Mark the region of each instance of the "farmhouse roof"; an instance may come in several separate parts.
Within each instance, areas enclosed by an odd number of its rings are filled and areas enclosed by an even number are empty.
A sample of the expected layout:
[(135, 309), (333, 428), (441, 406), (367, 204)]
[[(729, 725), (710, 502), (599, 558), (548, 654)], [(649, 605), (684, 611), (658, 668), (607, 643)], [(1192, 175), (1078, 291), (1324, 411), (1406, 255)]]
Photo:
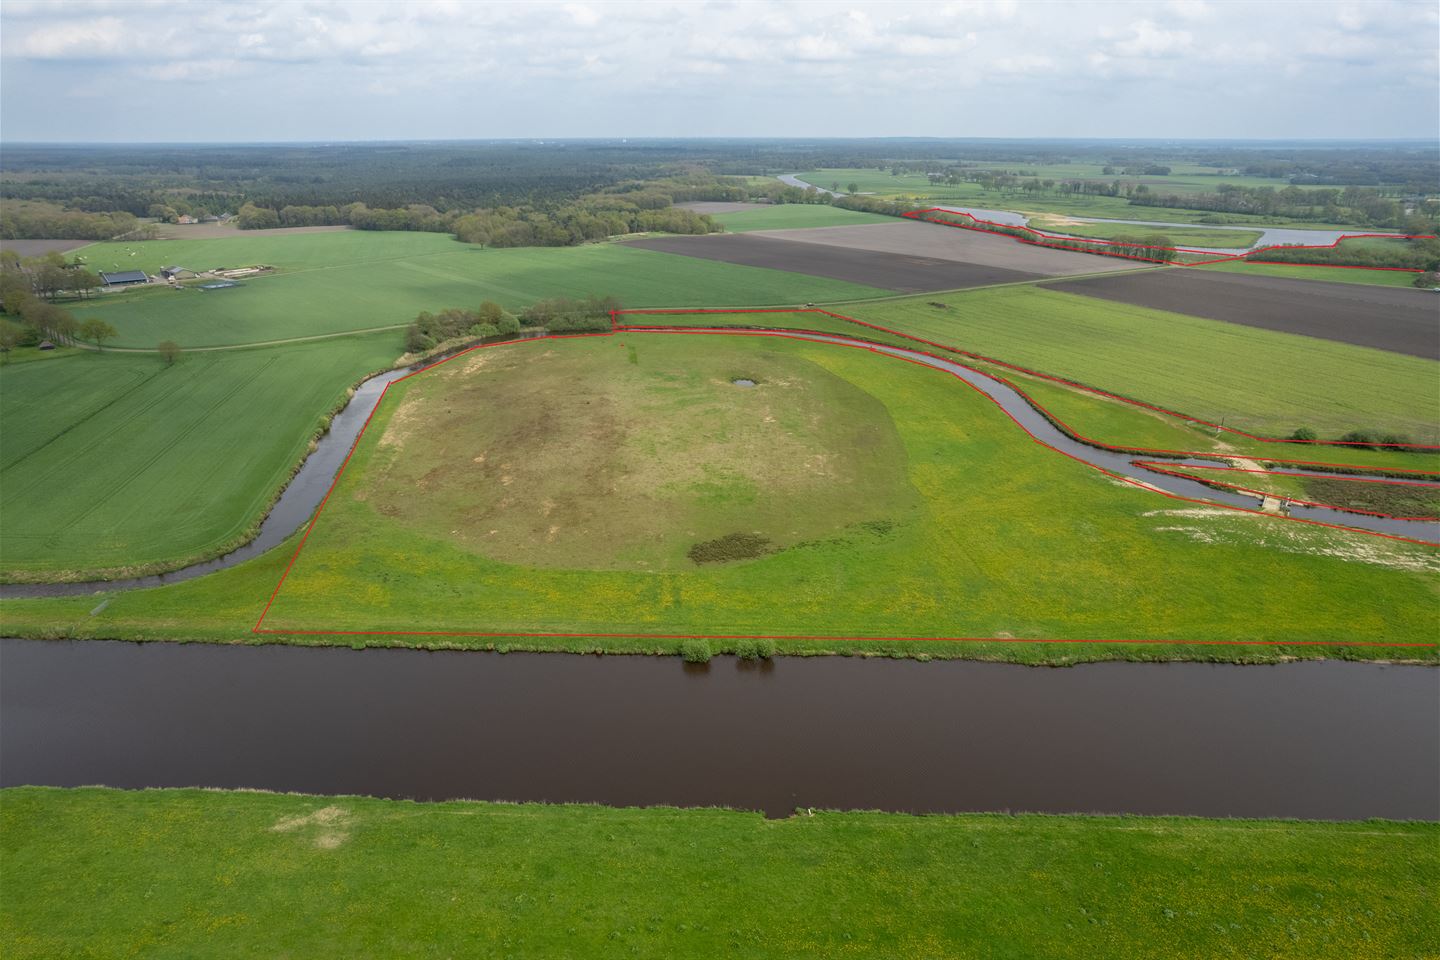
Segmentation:
[(110, 273), (101, 272), (100, 275), (103, 281), (108, 284), (123, 283), (145, 282), (149, 279), (143, 271), (122, 271), (124, 272)]

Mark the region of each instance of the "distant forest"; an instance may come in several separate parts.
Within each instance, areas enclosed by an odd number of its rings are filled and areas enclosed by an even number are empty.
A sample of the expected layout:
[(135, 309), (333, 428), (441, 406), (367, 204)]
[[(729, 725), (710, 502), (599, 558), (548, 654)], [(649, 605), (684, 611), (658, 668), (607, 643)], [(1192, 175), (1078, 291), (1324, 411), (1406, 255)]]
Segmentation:
[[(825, 200), (774, 186), (754, 187), (744, 178), (819, 168), (857, 167), (928, 173), (934, 181), (1023, 182), (1026, 165), (1081, 163), (1104, 165), (1117, 180), (1076, 182), (1072, 189), (1124, 197), (1136, 205), (1322, 218), (1372, 226), (1399, 226), (1400, 198), (1440, 193), (1440, 150), (1423, 143), (1268, 143), (873, 139), (865, 140), (621, 140), (212, 145), (7, 145), (0, 159), (0, 238), (65, 237), (104, 239), (138, 227), (133, 218), (237, 216), (241, 228), (344, 223), (364, 229), (434, 230), (497, 246), (564, 245), (630, 231), (697, 233), (715, 229), (708, 219), (671, 206), (684, 200), (766, 198), (784, 202)], [(1235, 187), (1202, 195), (1170, 196), (1134, 189), (1119, 177), (1153, 175), (1177, 163), (1201, 164), (1274, 181), (1274, 187)], [(1302, 215), (1298, 186), (1330, 186), (1335, 202), (1313, 205)]]

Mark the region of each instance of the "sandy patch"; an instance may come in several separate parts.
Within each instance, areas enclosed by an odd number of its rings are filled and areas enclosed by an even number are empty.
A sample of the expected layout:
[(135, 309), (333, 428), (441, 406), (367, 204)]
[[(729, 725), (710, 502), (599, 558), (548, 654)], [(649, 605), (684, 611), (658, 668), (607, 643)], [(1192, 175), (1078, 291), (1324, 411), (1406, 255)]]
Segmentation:
[(322, 849), (335, 849), (344, 843), (349, 837), (348, 827), (352, 819), (350, 812), (338, 806), (327, 806), (304, 816), (283, 818), (269, 828), (274, 832), (302, 832), (310, 836), (315, 847)]

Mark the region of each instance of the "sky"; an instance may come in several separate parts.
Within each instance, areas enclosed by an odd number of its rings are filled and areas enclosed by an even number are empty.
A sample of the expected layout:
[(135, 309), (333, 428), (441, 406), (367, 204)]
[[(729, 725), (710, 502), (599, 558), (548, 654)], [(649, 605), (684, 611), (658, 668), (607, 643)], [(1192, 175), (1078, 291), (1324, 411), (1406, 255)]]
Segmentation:
[(1119, 2), (663, 2), (488, 3), (459, 0), (310, 0), (230, 2), (7, 0), (0, 7), (0, 141), (220, 142), (597, 137), (751, 137), (1440, 138), (1440, 6), (1433, 1), (1313, 2), (1166, 0)]

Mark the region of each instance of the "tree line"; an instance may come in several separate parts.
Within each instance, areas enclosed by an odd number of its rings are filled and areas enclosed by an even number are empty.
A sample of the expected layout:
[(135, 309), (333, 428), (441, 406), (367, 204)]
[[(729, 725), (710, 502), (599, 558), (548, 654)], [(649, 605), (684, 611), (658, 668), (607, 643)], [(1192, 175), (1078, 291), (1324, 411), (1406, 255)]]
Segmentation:
[(14, 347), (35, 345), (45, 340), (57, 343), (73, 343), (78, 339), (92, 342), (103, 349), (103, 342), (116, 337), (116, 330), (107, 322), (92, 317), (79, 323), (71, 313), (53, 302), (63, 293), (81, 297), (89, 295), (103, 283), (98, 276), (76, 264), (67, 264), (58, 252), (24, 260), (11, 250), (0, 251), (0, 311), (6, 316), (0, 317), (0, 353), (8, 354)]
[(139, 233), (143, 226), (136, 216), (124, 211), (90, 212), (67, 208), (55, 203), (36, 201), (15, 201), (0, 204), (0, 239), (65, 239), (106, 240)]
[(584, 298), (548, 298), (529, 305), (517, 314), (509, 312), (493, 301), (485, 301), (476, 309), (450, 308), (437, 313), (421, 312), (406, 330), (406, 350), (413, 354), (424, 354), (469, 340), (484, 340), (513, 337), (526, 330), (556, 334), (571, 333), (605, 332), (611, 329), (613, 312), (622, 308), (616, 297), (591, 295)]

